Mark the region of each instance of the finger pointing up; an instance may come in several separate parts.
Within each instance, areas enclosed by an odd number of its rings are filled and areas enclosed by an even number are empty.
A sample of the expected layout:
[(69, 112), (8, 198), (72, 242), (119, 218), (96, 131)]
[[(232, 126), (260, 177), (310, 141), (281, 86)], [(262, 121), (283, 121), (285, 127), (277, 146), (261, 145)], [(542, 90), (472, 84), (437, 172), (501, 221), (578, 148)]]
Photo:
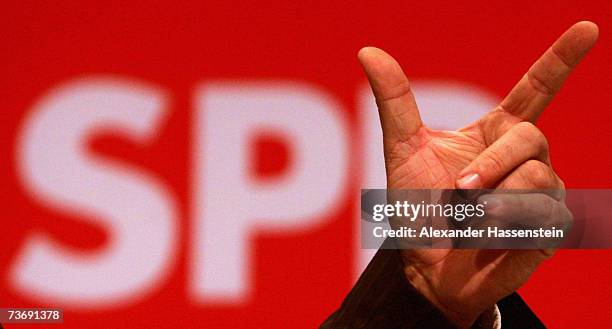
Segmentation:
[(501, 108), (523, 119), (534, 122), (562, 85), (573, 69), (597, 41), (599, 32), (597, 25), (591, 22), (585, 21), (574, 24), (562, 35), (555, 42), (534, 64), (500, 104)]
[(366, 47), (359, 50), (358, 57), (362, 65), (367, 76), (378, 106), (384, 137), (387, 141), (400, 141), (405, 140), (417, 132), (422, 125), (417, 106), (407, 78), (399, 65), (395, 59), (385, 52), (377, 48), (371, 47)]

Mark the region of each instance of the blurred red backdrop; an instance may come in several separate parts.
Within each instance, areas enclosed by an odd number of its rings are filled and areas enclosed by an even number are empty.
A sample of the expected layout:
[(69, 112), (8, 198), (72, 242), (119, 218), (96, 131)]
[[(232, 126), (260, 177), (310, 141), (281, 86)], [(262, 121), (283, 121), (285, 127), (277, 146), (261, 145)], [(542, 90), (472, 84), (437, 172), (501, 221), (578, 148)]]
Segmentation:
[[(611, 188), (612, 164), (609, 94), (612, 89), (612, 39), (612, 5), (611, 1), (559, 2), (513, 1), (504, 4), (487, 1), (460, 2), (402, 1), (368, 2), (328, 1), (324, 3), (273, 1), (234, 1), (170, 2), (133, 1), (116, 3), (74, 1), (69, 3), (35, 2), (4, 4), (0, 15), (1, 69), (0, 85), (3, 217), (0, 259), (0, 307), (50, 305), (63, 305), (56, 300), (29, 294), (15, 284), (13, 271), (33, 232), (38, 232), (83, 255), (99, 252), (112, 242), (103, 226), (89, 224), (82, 213), (54, 208), (32, 196), (19, 173), (19, 139), (35, 106), (51, 89), (78, 79), (105, 76), (153, 86), (165, 95), (165, 115), (156, 127), (154, 137), (139, 144), (114, 131), (103, 132), (88, 141), (88, 152), (154, 177), (176, 201), (174, 255), (154, 285), (143, 294), (116, 304), (65, 305), (65, 328), (185, 327), (313, 328), (337, 307), (353, 283), (357, 249), (352, 235), (358, 191), (363, 186), (360, 171), (362, 125), (358, 107), (365, 80), (355, 56), (361, 46), (374, 45), (387, 50), (399, 60), (410, 79), (461, 82), (501, 98), (540, 54), (567, 28), (579, 20), (590, 19), (600, 26), (600, 41), (573, 74), (538, 124), (550, 140), (555, 168), (569, 187)], [(199, 86), (218, 81), (298, 84), (311, 86), (331, 99), (348, 130), (341, 140), (347, 145), (345, 173), (334, 208), (314, 220), (318, 224), (300, 230), (253, 234), (249, 243), (248, 293), (232, 304), (195, 299), (190, 278), (193, 265), (194, 233), (194, 159), (207, 154), (194, 155), (197, 102), (193, 95)], [(609, 300), (612, 289), (612, 253), (606, 250), (560, 251), (538, 271), (520, 293), (548, 326), (556, 328), (589, 328), (612, 322)], [(266, 135), (255, 138), (248, 165), (257, 177), (271, 179), (299, 163), (282, 136)], [(91, 282), (91, 286), (104, 286), (105, 282)], [(323, 162), (329, 154), (319, 154)]]

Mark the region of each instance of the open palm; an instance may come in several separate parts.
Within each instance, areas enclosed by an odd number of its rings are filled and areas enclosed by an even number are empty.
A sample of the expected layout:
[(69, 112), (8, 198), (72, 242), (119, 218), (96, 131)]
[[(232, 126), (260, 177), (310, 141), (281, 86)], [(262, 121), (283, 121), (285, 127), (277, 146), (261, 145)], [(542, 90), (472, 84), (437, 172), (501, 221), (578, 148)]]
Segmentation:
[[(383, 132), (388, 189), (521, 188), (563, 188), (563, 183), (555, 176), (544, 187), (541, 179), (531, 179), (526, 168), (535, 169), (539, 166), (550, 167), (547, 147), (538, 146), (539, 153), (521, 153), (532, 140), (544, 140), (533, 124), (572, 70), (596, 41), (599, 33), (595, 24), (581, 21), (570, 28), (535, 63), (500, 104), (490, 112), (475, 122), (457, 131), (437, 131), (425, 127), (421, 121), (417, 105), (407, 79), (398, 63), (389, 55), (377, 48), (367, 47), (360, 51), (359, 58), (367, 75), (378, 105)], [(551, 254), (541, 250), (415, 249), (402, 251), (406, 263), (405, 272), (408, 280), (447, 315), (458, 323), (469, 325), (481, 313), (501, 298), (511, 293), (526, 281), (538, 264)], [(503, 139), (509, 156), (519, 159), (514, 173), (503, 173), (487, 168), (479, 168), (475, 161), (484, 154), (503, 162), (506, 155), (491, 147)]]

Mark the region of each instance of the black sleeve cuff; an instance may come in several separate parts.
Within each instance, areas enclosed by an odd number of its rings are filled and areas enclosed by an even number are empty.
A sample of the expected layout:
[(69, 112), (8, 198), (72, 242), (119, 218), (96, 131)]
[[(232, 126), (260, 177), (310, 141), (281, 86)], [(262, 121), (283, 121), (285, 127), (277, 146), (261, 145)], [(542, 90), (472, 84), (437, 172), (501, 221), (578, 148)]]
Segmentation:
[(334, 313), (321, 325), (320, 329), (361, 328), (373, 329), (380, 328), (433, 328), (442, 329), (455, 327), (443, 314), (411, 285), (407, 281), (404, 275), (402, 257), (397, 249), (380, 249), (370, 263), (342, 304), (340, 308)]

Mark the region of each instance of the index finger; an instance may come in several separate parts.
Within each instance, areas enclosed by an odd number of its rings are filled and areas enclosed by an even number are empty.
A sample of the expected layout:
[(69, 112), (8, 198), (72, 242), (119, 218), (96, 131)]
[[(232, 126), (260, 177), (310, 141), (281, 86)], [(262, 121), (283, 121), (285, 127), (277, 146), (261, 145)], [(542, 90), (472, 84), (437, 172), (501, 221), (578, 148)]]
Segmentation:
[(500, 104), (500, 108), (520, 118), (534, 122), (562, 85), (572, 70), (586, 54), (598, 39), (598, 28), (596, 24), (586, 21), (575, 24), (560, 37), (555, 42), (531, 67)]

